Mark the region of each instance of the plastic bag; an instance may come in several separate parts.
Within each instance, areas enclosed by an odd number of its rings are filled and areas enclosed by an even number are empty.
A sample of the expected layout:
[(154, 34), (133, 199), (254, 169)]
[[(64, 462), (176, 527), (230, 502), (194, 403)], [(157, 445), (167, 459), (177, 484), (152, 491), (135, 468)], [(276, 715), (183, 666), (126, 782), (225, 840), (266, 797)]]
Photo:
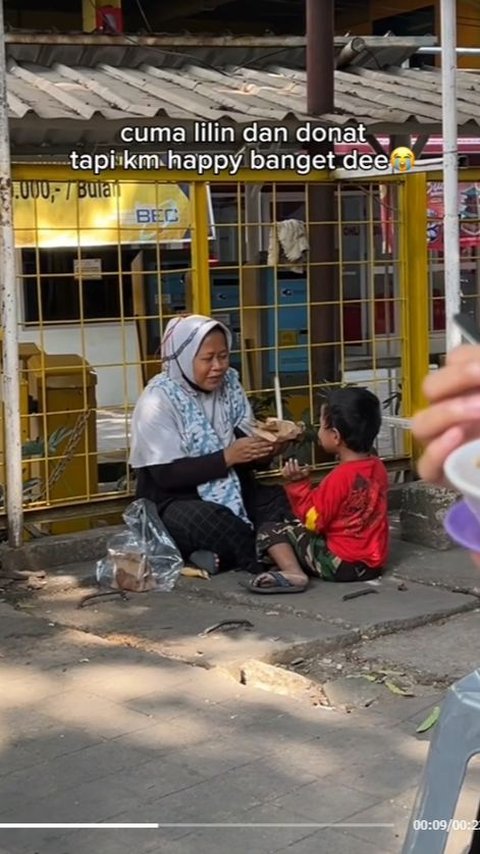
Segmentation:
[(96, 577), (99, 584), (113, 589), (137, 592), (172, 590), (183, 568), (183, 560), (179, 551), (160, 519), (155, 505), (150, 500), (138, 499), (129, 505), (123, 514), (123, 518), (128, 530), (112, 537), (107, 546), (108, 555), (96, 563)]

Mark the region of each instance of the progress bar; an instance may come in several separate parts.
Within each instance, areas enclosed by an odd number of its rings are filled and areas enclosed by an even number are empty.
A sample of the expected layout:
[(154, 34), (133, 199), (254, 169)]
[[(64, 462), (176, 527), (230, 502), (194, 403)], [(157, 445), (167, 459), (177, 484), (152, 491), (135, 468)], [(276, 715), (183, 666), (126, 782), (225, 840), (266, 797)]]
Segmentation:
[(134, 830), (147, 829), (177, 829), (181, 828), (194, 829), (205, 828), (240, 829), (283, 828), (320, 829), (331, 828), (335, 829), (358, 828), (394, 828), (394, 823), (320, 823), (316, 822), (293, 823), (205, 823), (110, 823), (0, 823), (0, 830), (15, 829), (21, 830), (40, 829), (56, 829), (75, 830), (98, 829), (106, 830), (121, 829), (130, 829)]

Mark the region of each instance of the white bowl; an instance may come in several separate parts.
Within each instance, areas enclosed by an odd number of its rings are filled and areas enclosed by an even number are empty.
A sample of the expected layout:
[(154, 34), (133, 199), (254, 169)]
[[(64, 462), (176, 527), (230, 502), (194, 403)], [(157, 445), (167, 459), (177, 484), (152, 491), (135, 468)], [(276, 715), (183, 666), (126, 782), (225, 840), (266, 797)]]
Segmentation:
[(480, 522), (480, 438), (461, 446), (449, 455), (444, 465), (444, 472), (449, 483), (463, 495), (465, 502)]

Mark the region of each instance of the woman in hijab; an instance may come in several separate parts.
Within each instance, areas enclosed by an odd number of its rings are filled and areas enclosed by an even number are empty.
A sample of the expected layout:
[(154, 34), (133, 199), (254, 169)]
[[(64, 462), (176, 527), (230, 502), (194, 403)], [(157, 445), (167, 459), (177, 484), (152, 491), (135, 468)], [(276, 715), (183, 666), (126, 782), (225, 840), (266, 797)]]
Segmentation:
[(150, 381), (137, 402), (132, 419), (130, 464), (137, 472), (137, 498), (151, 499), (184, 558), (215, 573), (218, 569), (241, 568), (253, 573), (259, 572), (255, 550), (255, 529), (263, 522), (292, 518), (289, 504), (282, 487), (259, 486), (254, 477), (254, 467), (265, 467), (282, 448), (272, 449), (271, 444), (253, 435), (254, 417), (236, 371), (229, 367), (231, 332), (214, 319), (198, 315), (173, 318), (167, 325), (162, 342), (162, 372)]

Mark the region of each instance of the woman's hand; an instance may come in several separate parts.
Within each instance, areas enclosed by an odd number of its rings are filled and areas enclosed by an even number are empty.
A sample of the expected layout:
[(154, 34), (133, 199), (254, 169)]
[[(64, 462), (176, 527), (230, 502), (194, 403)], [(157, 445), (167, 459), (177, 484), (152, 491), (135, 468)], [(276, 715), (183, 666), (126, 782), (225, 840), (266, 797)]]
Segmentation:
[(284, 479), (291, 482), (304, 480), (309, 478), (311, 473), (311, 467), (307, 465), (300, 466), (297, 459), (289, 459), (285, 465), (282, 472)]
[(225, 460), (227, 467), (232, 467), (257, 460), (264, 459), (271, 454), (272, 446), (268, 441), (257, 437), (243, 437), (233, 442), (231, 446), (224, 451)]
[(420, 476), (427, 481), (440, 484), (444, 482), (443, 467), (446, 459), (452, 451), (464, 443), (480, 437), (480, 346), (467, 345), (458, 348), (448, 355), (446, 366), (430, 374), (425, 380), (423, 390), (431, 406), (415, 416), (412, 427), (414, 435), (426, 448), (419, 462), (418, 469)]

